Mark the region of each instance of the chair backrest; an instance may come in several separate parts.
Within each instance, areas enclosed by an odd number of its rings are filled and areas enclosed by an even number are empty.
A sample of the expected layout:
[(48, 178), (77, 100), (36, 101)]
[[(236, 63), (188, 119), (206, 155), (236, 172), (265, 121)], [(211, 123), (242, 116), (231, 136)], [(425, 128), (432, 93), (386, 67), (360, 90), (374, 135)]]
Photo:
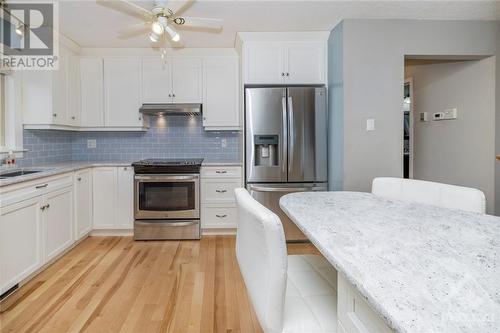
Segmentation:
[(419, 180), (384, 177), (374, 178), (372, 185), (372, 193), (376, 195), (392, 199), (396, 199), (433, 205), (453, 209), (457, 209), (485, 214), (486, 206), (486, 202), (484, 193), (478, 189)]
[(266, 333), (282, 332), (285, 295), (286, 291), (287, 269), (287, 254), (285, 237), (282, 225), (278, 216), (252, 198), (246, 189), (240, 188), (235, 190), (236, 200), (238, 211), (238, 220), (236, 246), (236, 254), (239, 266), (249, 295), (255, 311), (262, 328)]

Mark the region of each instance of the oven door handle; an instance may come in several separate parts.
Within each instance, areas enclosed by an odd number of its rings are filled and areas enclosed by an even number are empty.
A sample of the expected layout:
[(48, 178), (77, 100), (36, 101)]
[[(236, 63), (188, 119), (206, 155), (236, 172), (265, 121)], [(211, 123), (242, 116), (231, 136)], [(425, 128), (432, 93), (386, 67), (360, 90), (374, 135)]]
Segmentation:
[(137, 220), (135, 220), (135, 223), (139, 225), (152, 226), (161, 226), (178, 227), (183, 227), (188, 226), (195, 225), (199, 223), (199, 220), (193, 221), (173, 222), (161, 221), (163, 222), (148, 222)]
[(141, 180), (162, 181), (188, 181), (200, 179), (198, 175), (173, 176), (159, 175), (135, 175), (135, 179), (137, 180)]

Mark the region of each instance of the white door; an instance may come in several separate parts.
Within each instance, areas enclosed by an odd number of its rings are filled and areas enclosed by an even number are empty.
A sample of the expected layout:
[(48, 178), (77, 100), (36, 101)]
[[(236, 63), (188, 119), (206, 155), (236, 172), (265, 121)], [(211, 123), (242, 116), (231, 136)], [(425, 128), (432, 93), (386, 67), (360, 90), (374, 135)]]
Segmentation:
[(104, 113), (103, 90), (103, 62), (102, 58), (80, 58), (80, 83), (81, 115), (81, 126), (86, 127), (99, 127), (104, 126)]
[(287, 42), (285, 49), (285, 82), (289, 84), (321, 84), (326, 82), (326, 46), (324, 42)]
[(119, 167), (118, 170), (117, 213), (117, 227), (125, 229), (132, 229), (134, 220), (134, 172), (133, 167)]
[(117, 179), (117, 171), (115, 167), (101, 167), (93, 169), (93, 223), (94, 229), (106, 229), (115, 228), (116, 214)]
[(75, 225), (75, 238), (78, 240), (91, 231), (92, 227), (92, 174), (91, 169), (87, 169), (76, 172), (75, 177)]
[(284, 75), (283, 49), (281, 43), (275, 42), (254, 42), (246, 44), (245, 57), (244, 61), (245, 63), (244, 68), (245, 78), (244, 83), (251, 84), (278, 84), (283, 83)]
[(203, 98), (203, 126), (206, 127), (239, 127), (239, 82), (238, 77), (239, 65), (238, 58), (228, 57), (215, 57), (205, 59), (203, 63), (203, 85), (204, 89)]
[(200, 58), (172, 58), (172, 90), (173, 102), (178, 103), (202, 103), (202, 63)]
[(166, 62), (158, 57), (146, 57), (142, 59), (142, 99), (143, 103), (172, 103), (172, 87), (171, 66), (170, 61)]
[(141, 97), (140, 99), (141, 83), (141, 62), (139, 58), (104, 58), (104, 76), (105, 122), (106, 126), (119, 127), (138, 127), (143, 125), (141, 114), (139, 112)]
[(53, 119), (52, 123), (60, 125), (67, 125), (68, 123), (68, 85), (67, 75), (68, 67), (68, 60), (69, 52), (65, 47), (61, 47), (59, 51), (59, 65), (58, 69), (53, 71), (53, 90), (52, 94), (53, 98), (53, 111), (52, 115)]
[(45, 253), (46, 261), (51, 260), (67, 248), (73, 243), (73, 187), (72, 186), (51, 192), (46, 195), (45, 208), (43, 214), (43, 221), (45, 228)]
[(74, 126), (78, 126), (80, 123), (80, 109), (81, 105), (80, 100), (80, 62), (78, 56), (71, 52), (68, 52), (68, 71), (67, 75), (68, 79), (68, 125)]
[(0, 295), (31, 274), (42, 265), (41, 240), (42, 225), (41, 218), (41, 201), (40, 196), (7, 206), (1, 208), (0, 217)]

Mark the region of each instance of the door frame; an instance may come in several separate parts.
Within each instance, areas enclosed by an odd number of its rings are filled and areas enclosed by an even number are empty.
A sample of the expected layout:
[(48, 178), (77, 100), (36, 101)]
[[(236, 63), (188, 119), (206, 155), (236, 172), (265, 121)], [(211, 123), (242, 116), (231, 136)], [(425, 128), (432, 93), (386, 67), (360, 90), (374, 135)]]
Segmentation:
[[(414, 168), (414, 120), (415, 122), (414, 105), (415, 101), (414, 96), (414, 88), (413, 77), (409, 77), (405, 78), (403, 87), (408, 84), (410, 91), (410, 98), (411, 100), (409, 114), (409, 128), (410, 132), (409, 145), (410, 154), (409, 155), (409, 180), (414, 178), (413, 172)], [(404, 122), (403, 124), (403, 135), (404, 133)], [(404, 149), (402, 153), (404, 155)], [(403, 144), (404, 146), (404, 141)]]

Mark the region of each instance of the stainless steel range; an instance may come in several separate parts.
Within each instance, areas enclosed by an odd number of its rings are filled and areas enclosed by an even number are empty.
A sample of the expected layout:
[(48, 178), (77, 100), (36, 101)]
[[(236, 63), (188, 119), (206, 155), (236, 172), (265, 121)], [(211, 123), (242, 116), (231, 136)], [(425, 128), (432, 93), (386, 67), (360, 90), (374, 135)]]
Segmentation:
[(171, 159), (148, 159), (132, 163), (135, 173), (134, 180), (134, 239), (139, 240), (197, 239), (201, 238), (200, 219), (200, 195), (199, 174), (203, 159), (185, 159), (181, 160)]

